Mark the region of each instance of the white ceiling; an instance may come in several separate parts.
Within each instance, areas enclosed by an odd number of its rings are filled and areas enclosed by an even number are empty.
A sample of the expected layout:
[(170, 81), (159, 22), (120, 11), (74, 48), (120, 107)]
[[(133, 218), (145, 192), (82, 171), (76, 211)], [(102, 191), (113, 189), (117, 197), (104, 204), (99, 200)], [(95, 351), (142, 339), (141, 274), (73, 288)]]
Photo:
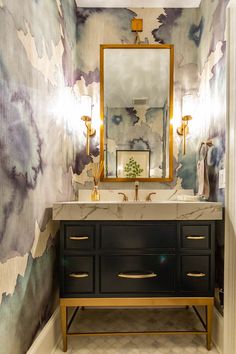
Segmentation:
[(202, 0), (76, 0), (77, 6), (82, 7), (107, 7), (116, 8), (114, 7), (121, 8), (137, 8), (141, 7), (150, 8), (161, 8), (165, 7), (166, 8), (191, 8), (198, 7), (201, 1)]

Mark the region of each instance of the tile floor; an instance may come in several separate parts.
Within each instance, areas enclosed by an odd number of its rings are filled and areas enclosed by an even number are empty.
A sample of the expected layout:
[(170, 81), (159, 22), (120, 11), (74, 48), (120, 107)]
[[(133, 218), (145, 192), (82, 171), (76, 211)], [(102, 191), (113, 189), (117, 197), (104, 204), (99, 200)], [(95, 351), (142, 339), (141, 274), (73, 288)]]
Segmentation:
[[(162, 309), (88, 309), (78, 312), (71, 327), (71, 331), (128, 331), (167, 330), (203, 330), (202, 325), (191, 308), (187, 309), (173, 309), (166, 308)], [(185, 354), (201, 354), (205, 353), (214, 354), (218, 354), (217, 350), (213, 347), (209, 353), (205, 346), (205, 335), (143, 335), (141, 336), (109, 336), (87, 337), (70, 337), (68, 340), (68, 354), (174, 354), (178, 353)], [(59, 347), (55, 350), (53, 354), (62, 354), (62, 344), (60, 343)]]

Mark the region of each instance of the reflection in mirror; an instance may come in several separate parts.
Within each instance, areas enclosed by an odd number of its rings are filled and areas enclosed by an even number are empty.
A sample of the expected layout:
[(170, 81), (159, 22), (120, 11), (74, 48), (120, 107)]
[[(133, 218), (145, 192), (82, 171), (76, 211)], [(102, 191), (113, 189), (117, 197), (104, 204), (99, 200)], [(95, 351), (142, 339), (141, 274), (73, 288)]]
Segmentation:
[(173, 46), (169, 45), (101, 45), (101, 116), (103, 120), (103, 125), (101, 131), (101, 160), (104, 160), (104, 174), (103, 179), (108, 181), (145, 180), (169, 181), (172, 177), (172, 130), (170, 124), (173, 107)]

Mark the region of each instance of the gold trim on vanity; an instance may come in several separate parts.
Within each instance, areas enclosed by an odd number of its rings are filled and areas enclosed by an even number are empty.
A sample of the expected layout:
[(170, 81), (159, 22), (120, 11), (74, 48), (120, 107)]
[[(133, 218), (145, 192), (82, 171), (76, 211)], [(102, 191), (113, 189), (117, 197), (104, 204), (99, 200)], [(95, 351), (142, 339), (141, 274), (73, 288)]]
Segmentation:
[[(183, 334), (189, 335), (190, 334), (202, 334), (206, 335), (206, 346), (209, 351), (211, 347), (212, 323), (212, 318), (214, 299), (213, 297), (202, 297), (198, 298), (192, 297), (166, 297), (160, 298), (155, 297), (147, 298), (60, 298), (61, 324), (63, 340), (63, 351), (67, 352), (67, 336), (96, 336), (101, 335), (105, 336), (114, 335), (153, 335), (157, 334), (159, 335), (172, 334), (176, 335)], [(200, 331), (153, 331), (131, 332), (98, 332), (76, 333), (69, 333), (69, 329), (71, 322), (70, 320), (68, 325), (67, 307), (72, 307), (123, 307), (156, 307), (160, 306), (194, 306), (194, 310), (196, 306), (206, 306), (206, 321), (204, 322), (202, 318), (199, 318), (203, 325), (204, 330)]]

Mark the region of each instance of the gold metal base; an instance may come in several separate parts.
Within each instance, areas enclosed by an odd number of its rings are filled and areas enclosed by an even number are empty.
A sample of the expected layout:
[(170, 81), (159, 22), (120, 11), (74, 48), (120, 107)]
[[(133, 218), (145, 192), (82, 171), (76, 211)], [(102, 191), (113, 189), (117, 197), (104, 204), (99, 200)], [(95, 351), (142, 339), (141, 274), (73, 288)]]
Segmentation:
[[(168, 298), (60, 298), (61, 323), (63, 342), (63, 351), (67, 352), (67, 337), (72, 336), (89, 336), (132, 335), (162, 335), (171, 334), (175, 335), (184, 334), (188, 335), (201, 334), (206, 335), (206, 346), (209, 351), (211, 348), (212, 324), (212, 318), (214, 299), (213, 297), (196, 298), (192, 297), (184, 298), (186, 297), (174, 298), (166, 297)], [(187, 306), (193, 306), (193, 307), (205, 330), (199, 331), (153, 331), (119, 332), (83, 332), (69, 333), (69, 330), (75, 316), (79, 308), (82, 310), (86, 307), (145, 307), (150, 308), (160, 306)], [(205, 306), (206, 310), (206, 316), (205, 323), (195, 306)], [(68, 323), (67, 307), (77, 307), (72, 317)]]

